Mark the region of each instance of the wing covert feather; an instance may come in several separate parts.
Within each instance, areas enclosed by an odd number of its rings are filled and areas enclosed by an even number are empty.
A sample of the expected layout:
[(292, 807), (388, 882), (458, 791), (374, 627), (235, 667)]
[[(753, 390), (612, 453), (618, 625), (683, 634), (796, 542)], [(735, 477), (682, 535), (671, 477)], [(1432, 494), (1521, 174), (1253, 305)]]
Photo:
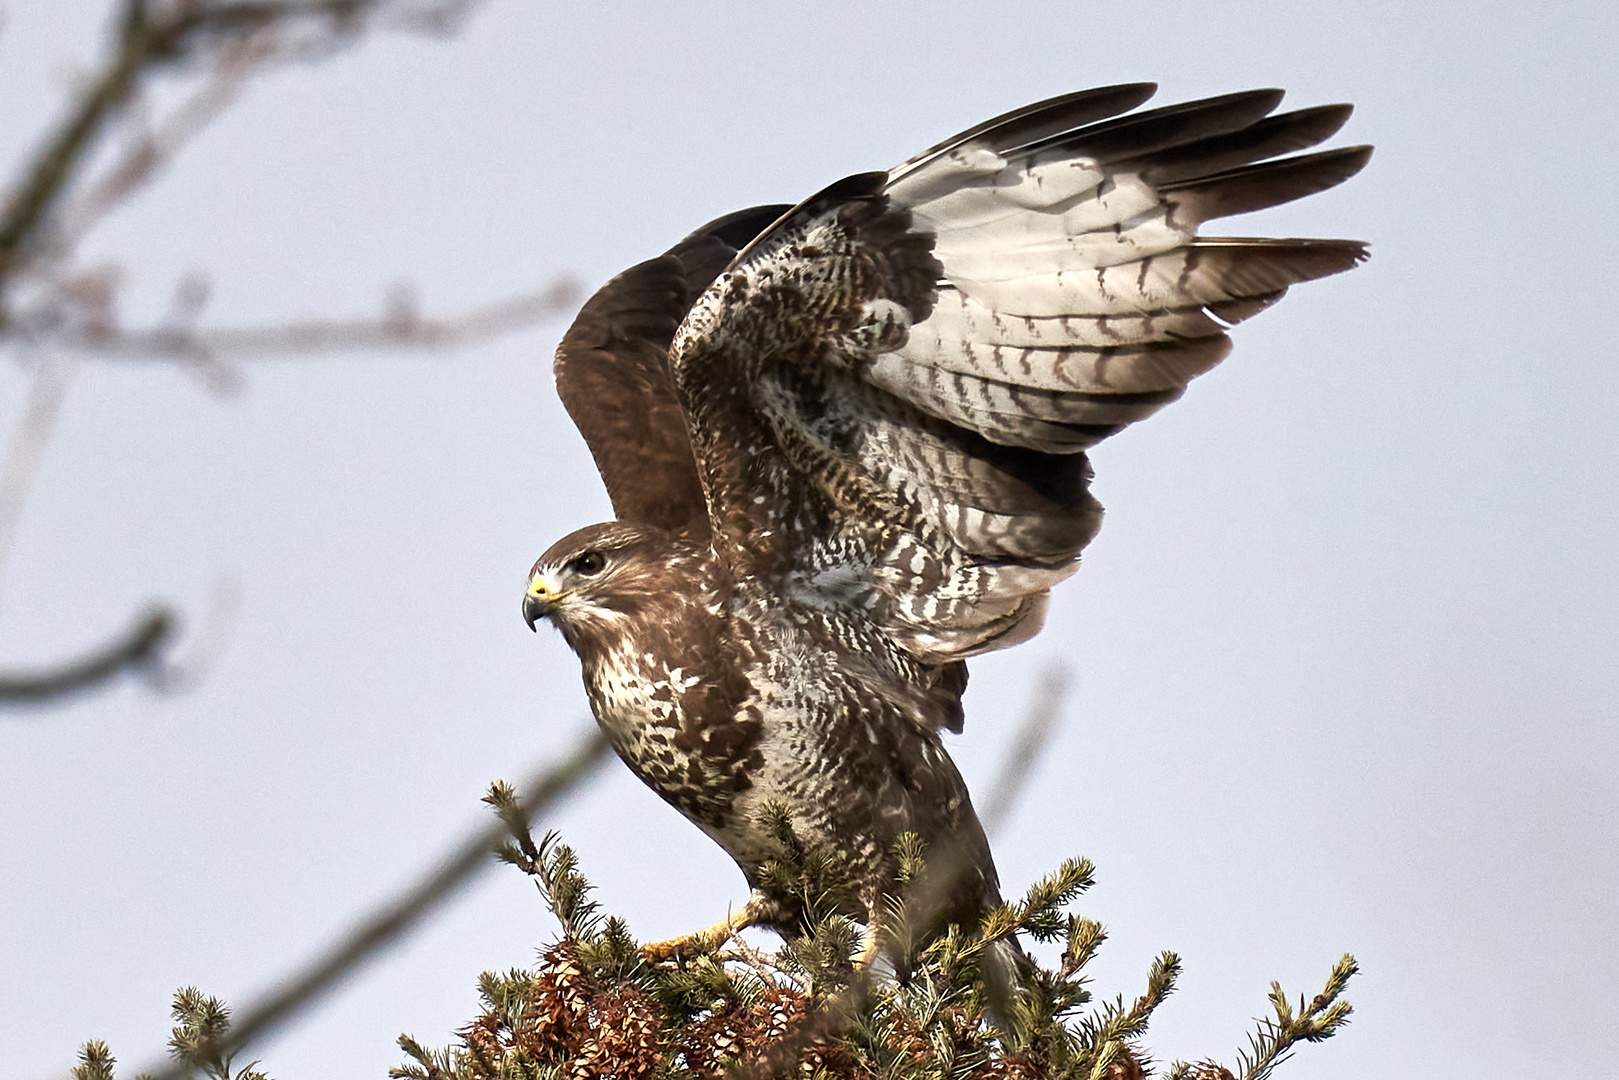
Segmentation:
[(708, 516), (683, 414), (669, 378), (667, 349), (693, 301), (743, 246), (789, 207), (767, 205), (728, 215), (695, 231), (664, 255), (637, 265), (614, 277), (587, 301), (559, 345), (553, 369), (559, 397), (588, 444), (619, 520), (660, 526), (700, 541), (707, 536)]

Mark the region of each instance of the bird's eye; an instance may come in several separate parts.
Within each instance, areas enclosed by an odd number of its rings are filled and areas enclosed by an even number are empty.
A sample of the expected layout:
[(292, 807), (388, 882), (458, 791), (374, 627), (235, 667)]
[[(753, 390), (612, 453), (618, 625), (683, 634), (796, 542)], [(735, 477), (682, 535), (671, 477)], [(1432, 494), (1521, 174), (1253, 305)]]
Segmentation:
[(572, 560), (572, 568), (582, 576), (593, 576), (601, 572), (606, 564), (606, 559), (602, 553), (595, 551), (587, 551)]

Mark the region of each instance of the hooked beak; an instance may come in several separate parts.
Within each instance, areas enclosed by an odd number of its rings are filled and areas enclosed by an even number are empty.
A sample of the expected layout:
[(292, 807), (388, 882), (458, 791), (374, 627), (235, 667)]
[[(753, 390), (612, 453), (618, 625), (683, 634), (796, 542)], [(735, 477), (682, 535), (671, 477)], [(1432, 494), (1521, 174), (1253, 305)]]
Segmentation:
[(523, 616), (531, 631), (537, 631), (537, 622), (553, 613), (556, 608), (556, 602), (561, 596), (544, 574), (536, 574), (530, 582), (523, 601)]

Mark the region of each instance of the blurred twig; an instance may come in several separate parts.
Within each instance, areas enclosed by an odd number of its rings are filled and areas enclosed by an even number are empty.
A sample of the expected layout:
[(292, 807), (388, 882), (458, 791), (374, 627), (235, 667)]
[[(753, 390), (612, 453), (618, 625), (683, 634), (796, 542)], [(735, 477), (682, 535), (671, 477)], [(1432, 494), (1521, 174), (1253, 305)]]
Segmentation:
[[(118, 268), (74, 266), (77, 245), (94, 225), (153, 178), (191, 138), (236, 100), (249, 77), (268, 63), (330, 55), (378, 26), (432, 33), (450, 32), (479, 0), (117, 0), (107, 53), (0, 197), (0, 345), (42, 358), (28, 404), (12, 434), (0, 481), (0, 572), (69, 377), (81, 358), (174, 362), (201, 375), (215, 390), (231, 389), (238, 381), (231, 362), (259, 357), (376, 348), (445, 349), (468, 345), (532, 325), (573, 305), (578, 289), (568, 280), (444, 318), (423, 316), (408, 289), (397, 288), (377, 318), (321, 319), (255, 327), (205, 329), (197, 324), (209, 292), (205, 278), (193, 275), (179, 282), (170, 314), (151, 327), (125, 328), (117, 313)], [(195, 680), (157, 665), (154, 652), (169, 637), (170, 620), (156, 636), (126, 635), (88, 658), (3, 683), (0, 700), (35, 703), (97, 685), (133, 664), (152, 664), (158, 687), (174, 689)], [(148, 86), (162, 70), (194, 77), (200, 82), (161, 118), (150, 117)]]
[[(0, 217), (0, 331), (8, 321), (4, 296), (14, 274), (46, 247), (52, 214), (69, 191), (86, 158), (110, 124), (137, 93), (145, 76), (166, 65), (198, 61), (214, 50), (213, 60), (239, 53), (241, 42), (255, 35), (282, 28), (305, 29), (303, 36), (288, 35), (281, 51), (288, 55), (305, 55), (316, 42), (331, 50), (354, 39), (374, 14), (395, 14), (412, 27), (440, 29), (470, 7), (468, 0), (420, 0), (412, 4), (386, 0), (123, 0), (110, 53), (63, 121), (46, 138), (7, 195)], [(305, 27), (314, 23), (319, 29), (312, 35)]]
[(241, 602), (240, 583), (233, 574), (224, 573), (216, 578), (209, 602), (189, 633), (184, 650), (164, 649), (144, 674), (148, 684), (161, 693), (174, 694), (187, 692), (205, 680), (219, 663), (235, 630)]
[(31, 704), (58, 699), (99, 686), (122, 672), (153, 664), (157, 660), (160, 648), (172, 635), (175, 620), (171, 612), (157, 608), (143, 616), (125, 633), (109, 644), (78, 660), (37, 672), (0, 675), (0, 704)]
[(229, 107), (260, 64), (273, 54), (273, 42), (268, 34), (255, 34), (226, 44), (203, 84), (155, 125), (138, 108), (142, 99), (132, 95), (131, 131), (124, 136), (120, 154), (113, 163), (85, 185), (83, 193), (72, 198), (63, 211), (55, 246), (66, 251), (112, 208), (121, 203), (172, 160), (180, 148)]
[[(429, 317), (420, 313), (408, 289), (395, 289), (379, 318), (310, 320), (258, 327), (195, 328), (172, 324), (139, 330), (100, 328), (89, 333), (73, 326), (56, 329), (51, 336), (57, 344), (112, 359), (153, 360), (185, 359), (231, 361), (401, 346), (429, 349), (449, 349), (469, 346), (521, 329), (565, 311), (577, 302), (578, 286), (572, 279), (562, 278), (542, 288), (447, 316)], [(189, 279), (182, 287), (198, 288), (198, 279)], [(17, 328), (26, 337), (27, 327)]]
[(23, 410), (13, 429), (0, 470), (0, 579), (2, 583), (24, 504), (33, 484), (44, 448), (53, 431), (67, 392), (78, 370), (79, 360), (50, 350), (37, 363)]
[(1024, 790), (1036, 763), (1041, 757), (1053, 734), (1069, 684), (1069, 670), (1064, 666), (1053, 664), (1044, 671), (1036, 686), (1035, 692), (995, 781), (989, 786), (987, 799), (980, 812), (981, 821), (987, 834), (994, 836), (1005, 822)]
[[(492, 857), (509, 835), (506, 823), (500, 820), (460, 844), (431, 872), (407, 888), (260, 1001), (243, 1010), (223, 1042), (211, 1049), (224, 1057), (232, 1056), (305, 1010), (368, 959), (404, 936), (435, 911), (479, 870), (496, 862)], [(560, 800), (579, 786), (606, 755), (608, 744), (599, 730), (593, 730), (563, 760), (539, 773), (520, 793), (521, 804), (531, 820), (550, 810)], [(185, 1063), (174, 1063), (151, 1071), (151, 1080), (178, 1080), (190, 1071)]]

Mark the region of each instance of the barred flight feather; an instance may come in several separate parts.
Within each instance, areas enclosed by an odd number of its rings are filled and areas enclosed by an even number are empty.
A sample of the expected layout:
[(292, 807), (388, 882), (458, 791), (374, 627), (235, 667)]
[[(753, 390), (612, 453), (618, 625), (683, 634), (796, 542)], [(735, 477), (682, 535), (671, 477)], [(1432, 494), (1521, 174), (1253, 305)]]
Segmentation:
[[(1187, 318), (1180, 341), (1152, 324), (1158, 317), (1116, 320), (1102, 325), (1147, 328), (1158, 332), (1136, 334), (1137, 344), (1092, 346), (1081, 342), (1069, 347), (1020, 347), (995, 341), (965, 340), (955, 335), (942, 339), (932, 319), (915, 329), (900, 352), (880, 355), (872, 367), (872, 380), (888, 386), (899, 372), (929, 371), (964, 374), (1037, 389), (1105, 394), (1154, 392), (1184, 387), (1190, 379), (1211, 369), (1230, 352), (1231, 343), (1221, 325), (1196, 308), (1196, 321)], [(1011, 325), (1022, 326), (1025, 320), (1015, 320)]]
[(1058, 349), (1068, 347), (1105, 347), (1180, 340), (1218, 335), (1239, 319), (1209, 317), (1215, 305), (1202, 305), (1120, 315), (1091, 315), (1071, 314), (1043, 317), (1011, 315), (982, 304), (953, 287), (941, 286), (931, 316), (911, 329), (903, 351), (908, 356), (949, 366), (951, 357), (1001, 347), (1016, 349)]

